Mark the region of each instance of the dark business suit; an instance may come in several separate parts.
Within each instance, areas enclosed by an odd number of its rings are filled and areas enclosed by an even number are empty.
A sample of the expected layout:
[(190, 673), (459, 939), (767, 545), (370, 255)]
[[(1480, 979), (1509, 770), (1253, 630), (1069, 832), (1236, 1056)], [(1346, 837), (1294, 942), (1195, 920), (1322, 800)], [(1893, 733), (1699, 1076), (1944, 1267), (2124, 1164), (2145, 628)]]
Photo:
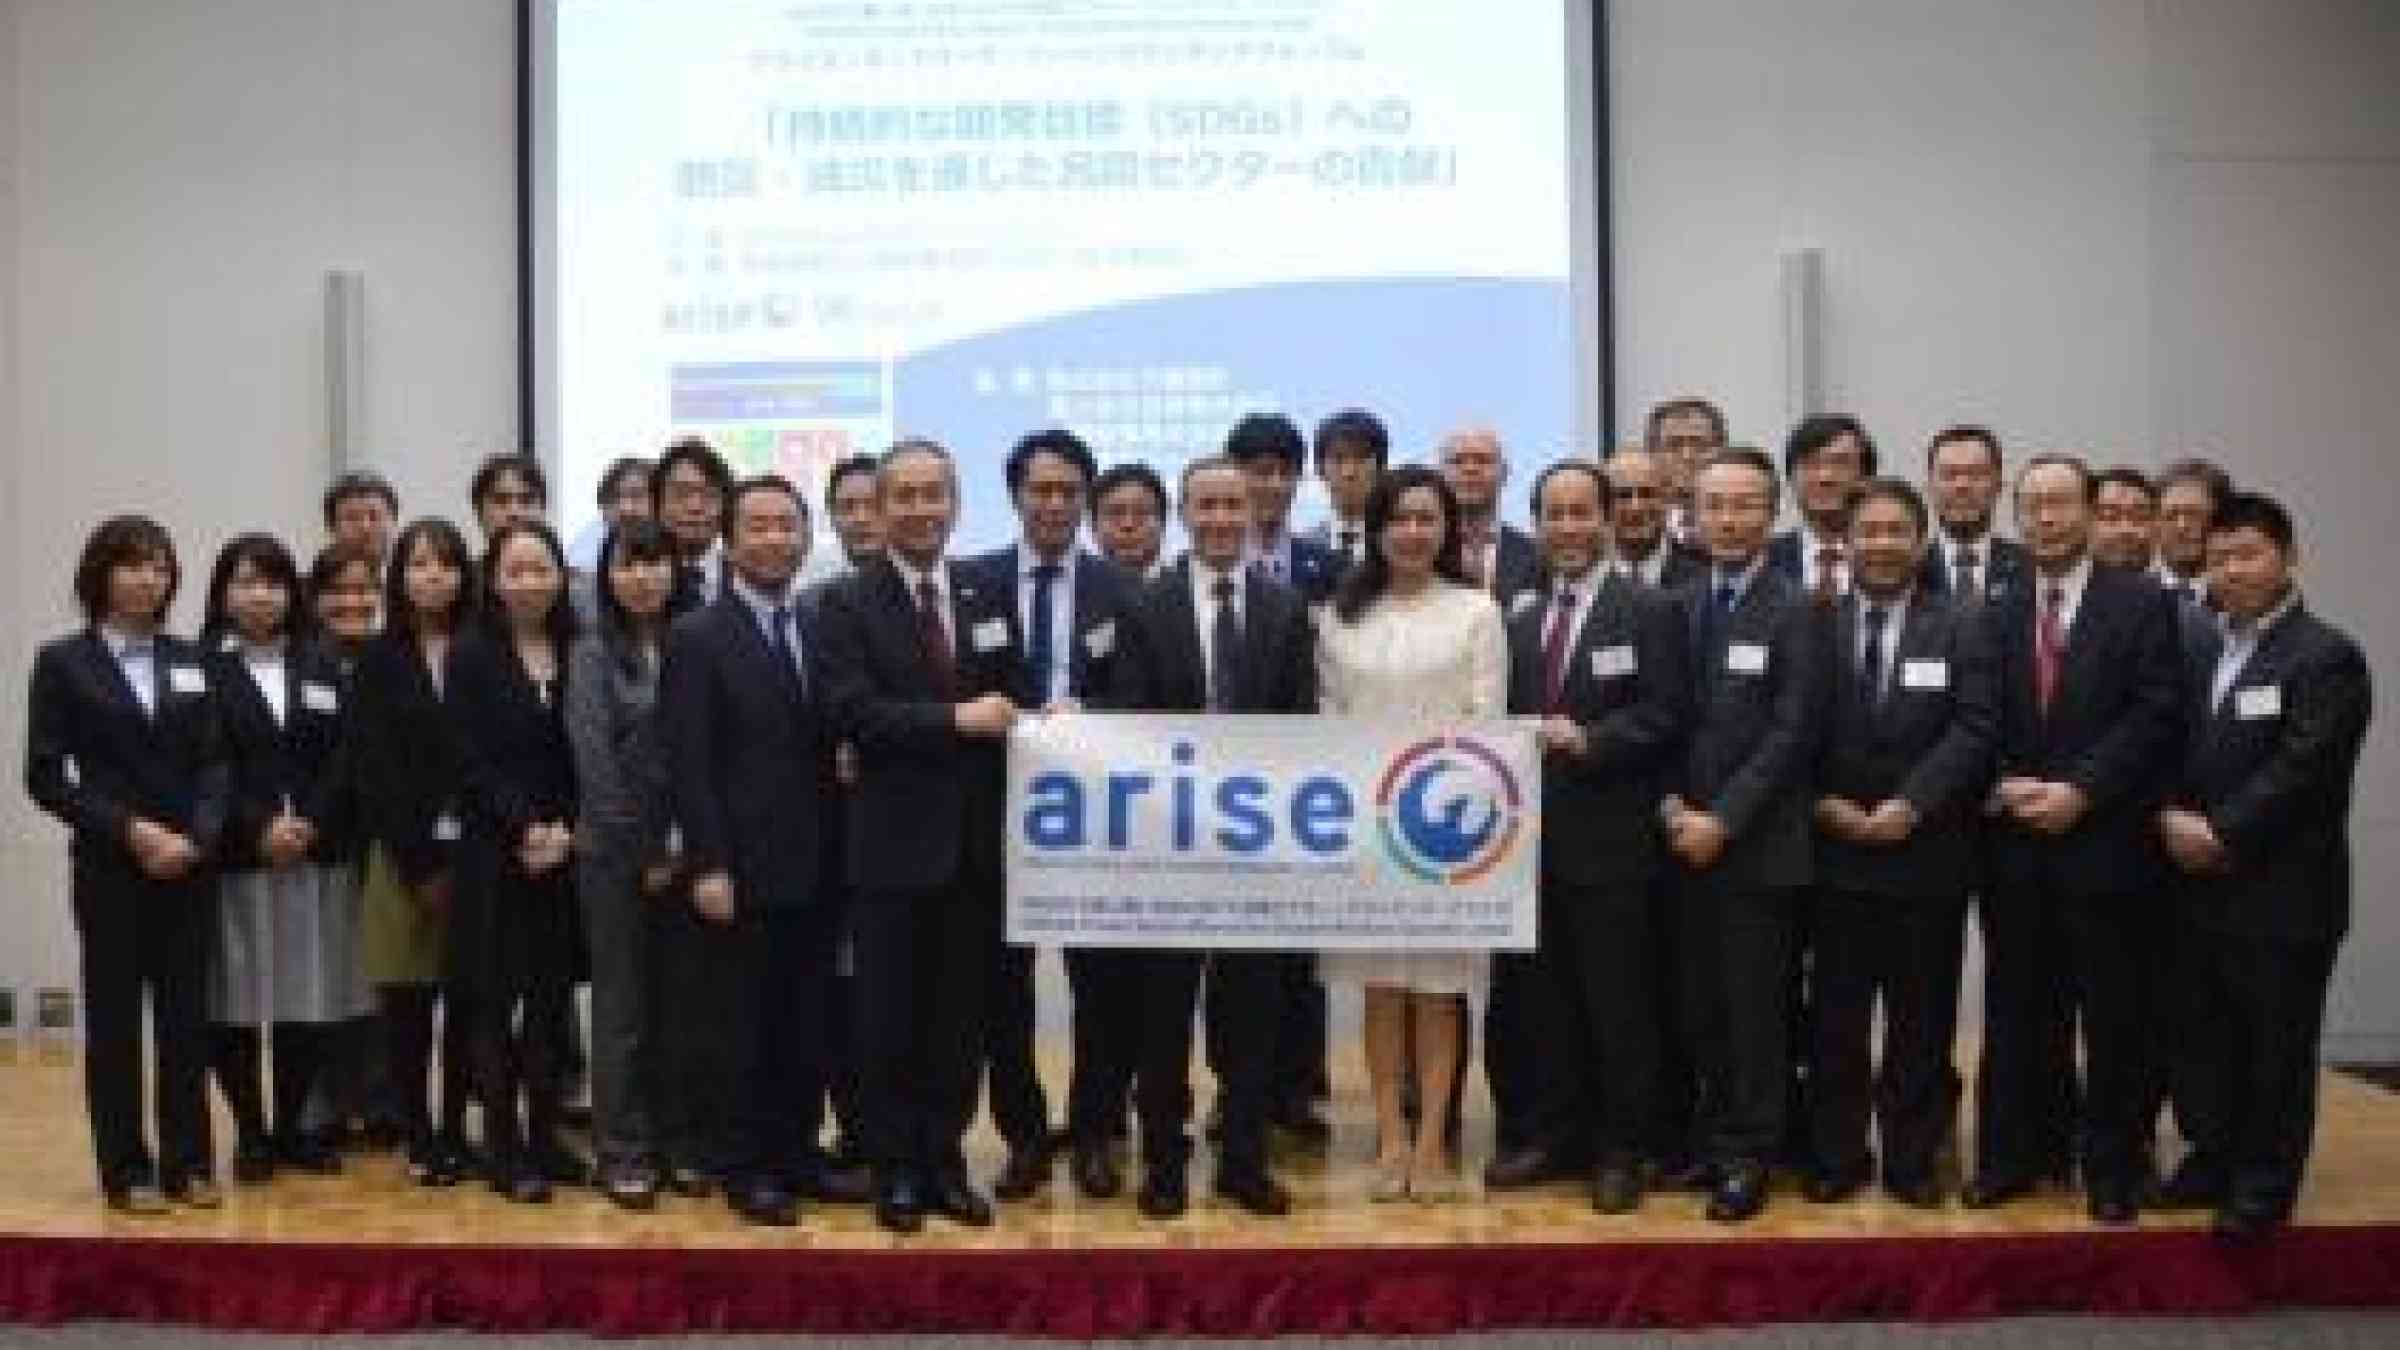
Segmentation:
[[(1895, 844), (1862, 844), (1819, 828), (1816, 838), (1816, 955), (1810, 1072), (1811, 1156), (1828, 1179), (1863, 1180), (1873, 1171), (1867, 1140), (1870, 1113), (1879, 1121), (1886, 1184), (1898, 1190), (1931, 1182), (1938, 1154), (1950, 1137), (1959, 1088), (1952, 1060), (1967, 900), (1976, 874), (1975, 842), (1998, 729), (1996, 662), (1980, 615), (1919, 589), (1907, 601), (1888, 662), (1863, 654), (1861, 615), (1871, 602), (1854, 593), (1835, 614), (1829, 727), (1816, 768), (1816, 795), (1843, 799), (1870, 813), (1886, 800), (1905, 800), (1917, 818), (1909, 836)], [(1882, 1071), (1876, 1075), (1869, 1046), (1877, 996), (1884, 1002), (1886, 1029)]]
[(1663, 865), (1656, 813), (1660, 783), (1688, 727), (1691, 713), (1690, 649), (1679, 600), (1600, 566), (1581, 580), (1599, 586), (1579, 627), (1561, 649), (1559, 696), (1550, 698), (1548, 646), (1558, 585), (1544, 575), (1509, 617), (1511, 715), (1567, 717), (1587, 740), (1584, 754), (1546, 753), (1541, 764), (1544, 831), (1540, 862), (1538, 951), (1494, 954), (1492, 1004), (1517, 1003), (1525, 1035), (1520, 1045), (1494, 1035), (1487, 1038), (1486, 1065), (1497, 1109), (1519, 1119), (1512, 1136), (1540, 1147), (1556, 1162), (1634, 1162), (1646, 1149), (1659, 1070), (1648, 892)]
[[(2014, 540), (1988, 534), (1979, 550), (1977, 577), (1979, 592), (1976, 602), (1987, 605), (2007, 602), (2013, 596), (2020, 596), (2031, 586), (2032, 566), (2023, 545)], [(1928, 546), (1918, 574), (1918, 593), (1940, 597), (1957, 605), (1956, 577), (1940, 542)]]
[(1531, 536), (1511, 525), (1495, 522), (1493, 526), (1494, 547), (1490, 566), (1492, 575), (1482, 578), (1483, 588), (1505, 607), (1517, 594), (1539, 583), (1542, 566), (1539, 550)]
[[(1034, 1066), (1036, 947), (1007, 944), (997, 923), (992, 928), (993, 962), (985, 1025), (989, 1101), (995, 1125), (1013, 1150), (1041, 1153), (1050, 1133), (1048, 1103)], [(1066, 667), (1067, 698), (1095, 711), (1121, 706), (1137, 662), (1139, 582), (1130, 574), (1094, 554), (1078, 550), (1070, 587), (1056, 587), (1051, 602), (1065, 608), (1068, 648), (1052, 656)], [(1103, 1146), (1124, 1118), (1125, 1096), (1105, 1090), (1113, 1076), (1102, 1065), (1131, 1055), (1132, 992), (1110, 964), (1111, 952), (1073, 947), (1064, 955), (1072, 996), (1073, 1068), (1069, 1094), (1068, 1129), (1079, 1145)], [(1009, 692), (1020, 708), (1041, 709), (1052, 703), (1049, 674), (1033, 669), (1031, 614), (1020, 609), (1017, 615), (1025, 659)], [(971, 560), (983, 582), (1020, 607), (1019, 546), (1013, 545)]]
[(673, 922), (680, 972), (675, 981), (673, 1055), (685, 1075), (691, 1121), (704, 1141), (693, 1151), (740, 1188), (788, 1187), (818, 1165), (826, 1071), (822, 1003), (832, 971), (837, 913), (820, 886), (821, 812), (833, 770), (820, 635), (796, 605), (782, 655), (740, 587), (728, 586), (715, 602), (675, 622), (659, 681), (659, 717), (670, 768), (672, 816), (682, 835), (684, 871), (693, 878), (722, 870), (732, 881), (734, 918), (719, 925), (686, 906)]
[[(1650, 1017), (1658, 1029), (1658, 1082), (1652, 1094), (1656, 1117), (1646, 1134), (1647, 1151), (1667, 1175), (1677, 1174), (1688, 1166), (1699, 1087), (1689, 1039), (1683, 1028), (1682, 961), (1676, 867), (1661, 865), (1650, 882), (1647, 930), (1650, 934), (1652, 999)], [(1664, 552), (1655, 586), (1663, 595), (1678, 595), (1708, 576), (1712, 568), (1706, 551), (1676, 539), (1671, 531), (1662, 531), (1657, 549)], [(1680, 613), (1688, 619), (1688, 602)]]
[(1252, 560), (1268, 577), (1292, 588), (1311, 606), (1330, 601), (1334, 589), (1350, 564), (1338, 550), (1312, 533), (1286, 534), (1285, 546), (1281, 552), (1262, 555)]
[[(1222, 1122), (1219, 1179), (1264, 1177), (1267, 1163), (1266, 1125), (1290, 1088), (1277, 1040), (1289, 1024), (1289, 989), (1311, 960), (1306, 954), (1252, 951), (1156, 950), (1113, 953), (1129, 963), (1141, 994), (1137, 1052), (1118, 1072), (1134, 1079), (1144, 1158), (1151, 1164), (1180, 1163), (1188, 1153), (1189, 1069), (1194, 1004), (1205, 967), (1212, 1035), (1223, 1038), (1211, 1064), (1219, 1083)], [(1237, 672), (1234, 687), (1213, 704), (1199, 625), (1214, 618), (1195, 604), (1189, 556), (1172, 565), (1143, 590), (1140, 621), (1146, 636), (1133, 706), (1161, 712), (1313, 714), (1317, 705), (1313, 631), (1306, 603), (1298, 594), (1251, 569), (1242, 578), (1240, 651), (1219, 663)]]
[[(232, 783), (218, 865), (228, 874), (271, 867), (259, 844), (268, 826), (287, 807), (317, 831), (306, 861), (322, 867), (355, 867), (360, 856), (350, 683), (337, 652), (315, 641), (288, 642), (282, 673), (284, 717), (281, 722), (250, 672), (237, 642), (209, 654), (211, 680), (218, 690)], [(273, 1129), (288, 1147), (300, 1142), (303, 1108), (325, 1065), (331, 1045), (329, 1026), (278, 1022), (273, 1029)], [(264, 1046), (257, 1025), (222, 1025), (213, 1028), (211, 1057), (218, 1081), (245, 1145), (266, 1139), (270, 1124), (259, 1092)], [(272, 954), (277, 964), (308, 959), (308, 952)], [(347, 983), (351, 971), (330, 973), (335, 983)]]
[(464, 820), (449, 938), (449, 983), (469, 994), (477, 1016), (474, 1057), (488, 1149), (500, 1177), (554, 1146), (562, 1120), (566, 1063), (555, 1030), (566, 1014), (583, 938), (573, 895), (572, 860), (539, 876), (525, 872), (516, 854), (528, 826), (549, 820), (576, 824), (577, 787), (564, 716), (567, 651), (557, 652), (558, 678), (545, 685), (530, 677), (508, 637), (478, 631), (461, 635), (452, 653), (446, 707), (453, 721), (460, 758)]
[(979, 568), (943, 562), (948, 601), (949, 676), (929, 655), (920, 634), (917, 600), (892, 559), (875, 557), (826, 589), (819, 600), (820, 655), (839, 736), (854, 744), (859, 764), (846, 843), (854, 898), (858, 1051), (867, 1152), (884, 1182), (965, 1181), (960, 1143), (973, 1116), (983, 1043), (983, 995), (992, 934), (1003, 904), (1002, 816), (1005, 805), (1005, 742), (966, 738), (954, 728), (957, 703), (1017, 688), (1022, 657), (1012, 589), (989, 585)]
[(2372, 709), (2371, 677), (2356, 642), (2295, 603), (2262, 637), (2219, 701), (2211, 698), (2224, 637), (2216, 632), (2187, 651), (2186, 718), (2176, 803), (2206, 816), (2228, 856), (2222, 873), (2181, 877), (2178, 886), (2189, 986), (2177, 1096), (2194, 1129), (2195, 1161), (2234, 1204), (2286, 1218), (2298, 1190), (2312, 1141), (2323, 1008), (2332, 967), (2350, 922), (2352, 879), (2349, 828), (2355, 770)]
[(2150, 819), (2167, 786), (2176, 739), (2180, 663), (2172, 601), (2139, 575), (2094, 566), (2068, 632), (2056, 692), (2046, 713), (2037, 702), (2035, 664), (2037, 611), (2049, 582), (2042, 577), (1988, 614), (1999, 656), (2001, 727), (1995, 775), (2066, 781), (2082, 788), (2090, 804), (2077, 824), (2055, 837), (2036, 834), (2003, 812), (1990, 822), (1992, 884), (1983, 901), (1987, 975), (1977, 1137), (1979, 1186), (2015, 1186), (2055, 1169), (2046, 1076), (2055, 1072), (2058, 969), (2067, 964), (2084, 1013), (2086, 1179), (2096, 1197), (2127, 1198), (2145, 1176), (2139, 1117), (2145, 1095), (2141, 968), (2152, 943), (2150, 896), (2165, 878)]
[[(85, 1027), (85, 1090), (101, 1187), (112, 1196), (155, 1183), (171, 1189), (212, 1176), (212, 1151), (205, 1088), (205, 995), (215, 881), (210, 862), (225, 824), (230, 788), (219, 692), (196, 645), (164, 634), (155, 639), (154, 710), (145, 710), (100, 630), (89, 629), (45, 644), (35, 656), (30, 681), (24, 782), (33, 801), (72, 830), (70, 899), (79, 939)], [(182, 835), (200, 852), (200, 861), (179, 880), (154, 881), (139, 870), (126, 835), (134, 819), (148, 819)], [(143, 1006), (150, 1000), (156, 1067), (156, 1154), (144, 1140)]]
[(1670, 788), (1696, 809), (1712, 812), (1726, 825), (1730, 841), (1712, 866), (1697, 871), (1680, 862), (1685, 1028), (1693, 1041), (1702, 1083), (1697, 1152), (1718, 1164), (1765, 1165), (1783, 1139), (1788, 1113), (1792, 933), (1801, 890), (1811, 881), (1811, 769), (1824, 718), (1825, 613), (1790, 578), (1762, 565), (1725, 614), (1712, 578), (1699, 579), (1686, 593), (1699, 702), (1692, 731)]

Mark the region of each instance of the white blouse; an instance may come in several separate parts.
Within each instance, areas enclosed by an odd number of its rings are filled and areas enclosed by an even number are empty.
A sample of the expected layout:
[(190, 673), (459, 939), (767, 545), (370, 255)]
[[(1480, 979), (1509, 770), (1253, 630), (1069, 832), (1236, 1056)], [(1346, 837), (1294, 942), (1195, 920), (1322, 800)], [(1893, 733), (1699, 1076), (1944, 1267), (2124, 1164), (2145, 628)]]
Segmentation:
[(1319, 627), (1317, 649), (1321, 710), (1329, 714), (1450, 720), (1462, 717), (1496, 717), (1505, 714), (1508, 682), (1508, 643), (1498, 604), (1485, 591), (1438, 580), (1413, 596), (1383, 595), (1353, 624), (1326, 610)]

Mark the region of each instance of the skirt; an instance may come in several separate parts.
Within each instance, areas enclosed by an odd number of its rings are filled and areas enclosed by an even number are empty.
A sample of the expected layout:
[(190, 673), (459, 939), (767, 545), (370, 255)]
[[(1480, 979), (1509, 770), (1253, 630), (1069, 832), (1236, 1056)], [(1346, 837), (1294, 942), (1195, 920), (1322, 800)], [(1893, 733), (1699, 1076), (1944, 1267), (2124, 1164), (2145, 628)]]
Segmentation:
[(1319, 958), (1320, 977), (1326, 985), (1383, 986), (1404, 989), (1412, 993), (1462, 995), (1480, 1004), (1488, 991), (1489, 954), (1464, 951), (1341, 950), (1322, 953)]
[(223, 874), (218, 883), (219, 898), (216, 955), (211, 971), (209, 1006), (211, 1021), (221, 1025), (254, 1026), (274, 1022), (327, 1024), (366, 1015), (373, 1008), (361, 958), (361, 893), (356, 867), (304, 864), (282, 870), (247, 870)]
[(371, 986), (434, 984), (442, 980), (446, 920), (420, 904), (381, 844), (371, 845), (365, 871), (363, 910), (365, 977)]

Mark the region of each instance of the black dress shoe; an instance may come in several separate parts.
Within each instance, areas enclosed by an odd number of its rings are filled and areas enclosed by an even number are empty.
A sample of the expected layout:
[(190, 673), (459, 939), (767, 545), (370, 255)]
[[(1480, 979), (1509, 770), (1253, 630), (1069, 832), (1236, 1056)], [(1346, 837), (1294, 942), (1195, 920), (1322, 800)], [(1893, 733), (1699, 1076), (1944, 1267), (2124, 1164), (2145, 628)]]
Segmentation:
[(237, 1184), (247, 1186), (266, 1184), (272, 1180), (276, 1169), (276, 1153), (268, 1141), (252, 1138), (239, 1141), (233, 1158), (232, 1177)]
[(1745, 1222), (1757, 1216), (1766, 1207), (1768, 1180), (1763, 1168), (1749, 1163), (1725, 1166), (1706, 1206), (1706, 1218), (1721, 1223)]
[(176, 1204), (198, 1210), (215, 1210), (222, 1207), (223, 1197), (212, 1176), (198, 1175), (167, 1183), (164, 1189), (166, 1199)]
[(875, 1206), (875, 1218), (880, 1227), (897, 1234), (913, 1234), (921, 1231), (924, 1221), (924, 1192), (911, 1180), (891, 1180), (881, 1185)]
[(2136, 1197), (2131, 1187), (2111, 1187), (2094, 1190), (2089, 1197), (2088, 1212), (2093, 1222), (2107, 1227), (2128, 1227), (2137, 1223), (2139, 1210)]
[(1291, 1196), (1285, 1188), (1263, 1173), (1251, 1174), (1219, 1175), (1214, 1187), (1216, 1195), (1252, 1214), (1263, 1217), (1283, 1217), (1291, 1211)]
[(768, 1227), (792, 1227), (798, 1223), (798, 1204), (794, 1197), (777, 1184), (759, 1183), (753, 1185), (728, 1189), (727, 1196), (730, 1208), (750, 1224)]
[(140, 1217), (153, 1217), (171, 1214), (172, 1208), (165, 1194), (156, 1186), (145, 1183), (107, 1189), (104, 1194), (105, 1203), (113, 1212)]
[(599, 1186), (605, 1197), (620, 1208), (636, 1212), (653, 1210), (656, 1206), (660, 1187), (657, 1173), (648, 1164), (618, 1160), (604, 1164), (600, 1169)]
[(343, 1169), (340, 1151), (320, 1137), (312, 1134), (303, 1133), (279, 1139), (274, 1146), (279, 1164), (294, 1170), (320, 1176), (338, 1175)]
[(2032, 1181), (2018, 1178), (1978, 1176), (1965, 1187), (1961, 1194), (1961, 1204), (1972, 1211), (1990, 1209), (2032, 1195), (2035, 1189)]
[(592, 1173), (591, 1165), (581, 1156), (559, 1139), (554, 1137), (533, 1143), (526, 1157), (526, 1164), (541, 1174), (543, 1178), (554, 1186), (582, 1187), (590, 1185)]
[(715, 1194), (719, 1187), (719, 1179), (711, 1172), (701, 1168), (686, 1166), (672, 1166), (665, 1176), (665, 1188), (680, 1197), (690, 1199), (705, 1199)]
[(936, 1181), (926, 1195), (926, 1210), (969, 1227), (988, 1227), (995, 1221), (992, 1205), (961, 1176), (952, 1176)]
[(1071, 1171), (1078, 1189), (1087, 1198), (1098, 1200), (1113, 1198), (1122, 1189), (1122, 1181), (1109, 1146), (1102, 1144), (1077, 1146), (1074, 1152)]
[(1029, 1199), (1043, 1189), (1050, 1177), (1051, 1159), (1046, 1149), (1036, 1148), (1012, 1148), (993, 1185), (994, 1194), (999, 1200), (1013, 1202)]
[(1157, 1164), (1147, 1168), (1137, 1199), (1138, 1211), (1147, 1218), (1162, 1220), (1180, 1217), (1188, 1211), (1189, 1197), (1186, 1170), (1181, 1164)]
[(1595, 1170), (1592, 1180), (1592, 1203), (1596, 1212), (1606, 1215), (1630, 1214), (1640, 1207), (1643, 1190), (1640, 1167), (1629, 1160), (1603, 1164)]
[(1302, 1101), (1287, 1104), (1272, 1114), (1270, 1124), (1276, 1129), (1290, 1136), (1294, 1142), (1308, 1149), (1321, 1149), (1330, 1145), (1333, 1135), (1332, 1126), (1320, 1116), (1312, 1104)]
[(512, 1169), (504, 1176), (495, 1174), (494, 1188), (512, 1203), (529, 1205), (548, 1204), (552, 1198), (551, 1182), (540, 1171), (527, 1164)]
[(1487, 1190), (1501, 1191), (1520, 1189), (1561, 1178), (1567, 1174), (1552, 1151), (1538, 1146), (1526, 1146), (1508, 1151), (1496, 1157), (1484, 1170), (1484, 1184)]
[(802, 1169), (798, 1191), (801, 1197), (822, 1203), (852, 1205), (868, 1203), (875, 1195), (872, 1170), (863, 1163), (843, 1163), (828, 1157)]
[(2286, 1216), (2276, 1207), (2236, 1202), (2226, 1203), (2216, 1211), (2212, 1221), (2212, 1233), (2223, 1241), (2246, 1244), (2263, 1241), (2285, 1222)]
[(1689, 1159), (1680, 1159), (1664, 1162), (1655, 1169), (1656, 1183), (1661, 1189), (1677, 1191), (1712, 1191), (1719, 1179), (1715, 1164)]
[(2216, 1209), (2227, 1204), (2228, 1191), (2222, 1171), (2211, 1163), (2195, 1155), (2186, 1159), (2173, 1175), (2154, 1190), (2152, 1201), (2156, 1208), (2169, 1211)]
[(1845, 1202), (1855, 1197), (1864, 1186), (1864, 1179), (1853, 1173), (1829, 1174), (1812, 1174), (1803, 1179), (1802, 1194), (1807, 1201), (1817, 1204), (1835, 1204)]
[(1921, 1179), (1886, 1179), (1884, 1190), (1894, 1201), (1913, 1209), (1933, 1211), (1945, 1208), (1946, 1194), (1941, 1181), (1929, 1177)]

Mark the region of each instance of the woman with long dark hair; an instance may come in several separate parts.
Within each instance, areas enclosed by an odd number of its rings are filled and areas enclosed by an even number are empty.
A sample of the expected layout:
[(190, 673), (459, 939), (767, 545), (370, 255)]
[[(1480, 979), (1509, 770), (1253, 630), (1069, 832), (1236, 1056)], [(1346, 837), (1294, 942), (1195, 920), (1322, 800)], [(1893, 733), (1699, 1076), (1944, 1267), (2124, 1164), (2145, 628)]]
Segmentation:
[[(365, 974), (379, 1001), (411, 1179), (424, 1186), (452, 1186), (477, 1166), (465, 1136), (471, 1017), (461, 999), (443, 996), (442, 979), (457, 842), (461, 832), (461, 772), (444, 701), (456, 639), (470, 625), (475, 603), (474, 571), (463, 534), (447, 520), (427, 517), (408, 524), (393, 545), (384, 580), (384, 629), (360, 655), (356, 678), (357, 778), (368, 845), (364, 905)], [(439, 1121), (429, 1097), (437, 1008), (443, 1013)]]
[[(1508, 656), (1503, 618), (1489, 594), (1469, 581), (1460, 562), (1460, 514), (1454, 493), (1438, 473), (1418, 465), (1387, 472), (1370, 493), (1364, 512), (1364, 555), (1338, 586), (1318, 643), (1321, 712), (1442, 723), (1505, 714)], [(1457, 1195), (1460, 1183), (1446, 1149), (1443, 1110), (1459, 1070), (1466, 1008), (1486, 986), (1488, 960), (1482, 952), (1410, 951), (1328, 953), (1322, 963), (1326, 979), (1362, 987), (1365, 1011), (1365, 1047), (1378, 1124), (1377, 1199), (1441, 1199)], [(1404, 1116), (1402, 1074), (1412, 1045), (1421, 1122), (1413, 1135)]]
[(676, 561), (674, 542), (656, 521), (640, 516), (618, 522), (604, 536), (594, 572), (597, 623), (576, 639), (568, 665), (567, 722), (580, 791), (576, 882), (592, 963), (592, 1088), (601, 1190), (615, 1203), (634, 1210), (653, 1207), (662, 1182), (661, 1145), (682, 1145), (681, 1131), (662, 1091), (665, 1067), (658, 1058), (663, 905), (674, 876), (667, 839), (668, 773), (657, 725), (656, 702)]
[(520, 1204), (547, 1202), (553, 1184), (580, 1184), (587, 1170), (561, 1139), (565, 1066), (555, 1037), (546, 1033), (565, 1018), (580, 938), (570, 864), (577, 813), (575, 770), (565, 723), (567, 660), (576, 632), (563, 552), (555, 534), (539, 521), (510, 521), (494, 531), (482, 566), (485, 624), (462, 638), (453, 654), (448, 706), (458, 739), (465, 805), (448, 965), (448, 983), (471, 999), (477, 1016), (473, 1053), (494, 1188)]
[[(244, 1184), (264, 1183), (280, 1165), (325, 1175), (341, 1170), (336, 1150), (303, 1126), (303, 1110), (327, 1063), (336, 1029), (371, 1006), (359, 959), (360, 907), (347, 681), (335, 653), (316, 637), (293, 558), (279, 540), (247, 533), (223, 546), (209, 579), (202, 636), (219, 696), (233, 784), (220, 856), (216, 940), (210, 980), (211, 1060), (237, 1129), (234, 1178)], [(261, 1028), (272, 1025), (272, 1120), (260, 1093), (266, 1043)]]
[[(219, 699), (200, 647), (161, 631), (181, 577), (172, 541), (164, 527), (144, 516), (117, 516), (100, 523), (86, 541), (74, 575), (74, 594), (87, 622), (82, 630), (44, 644), (33, 662), (28, 699), (25, 784), (35, 802), (71, 830), (70, 899), (79, 940), (85, 1024), (85, 1088), (101, 1188), (111, 1209), (144, 1216), (166, 1212), (170, 1200), (205, 1209), (218, 1206), (205, 1084), (206, 953), (214, 914), (211, 865), (227, 812), (230, 769), (224, 753)], [(155, 1066), (156, 1151), (144, 1137), (143, 1015), (148, 1001)]]

